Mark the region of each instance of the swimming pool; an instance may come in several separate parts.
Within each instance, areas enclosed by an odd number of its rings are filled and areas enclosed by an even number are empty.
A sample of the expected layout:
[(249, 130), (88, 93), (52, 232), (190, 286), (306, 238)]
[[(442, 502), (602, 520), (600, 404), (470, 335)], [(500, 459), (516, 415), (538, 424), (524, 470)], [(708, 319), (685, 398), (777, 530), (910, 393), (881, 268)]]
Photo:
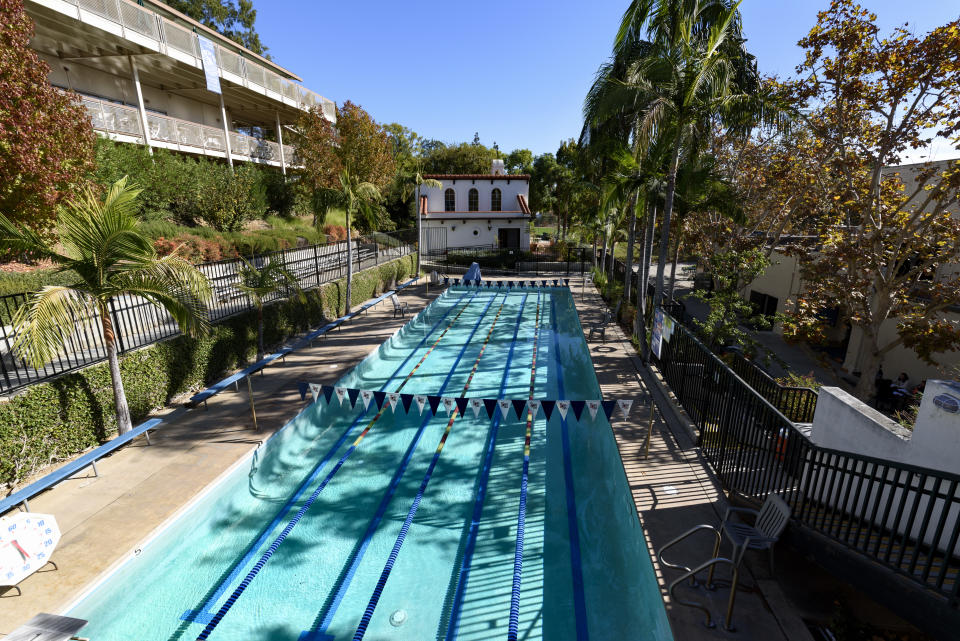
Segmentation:
[[(567, 640), (672, 639), (661, 597), (610, 426), (603, 413), (580, 415), (509, 413), (466, 412), (453, 419), (442, 409), (412, 402), (408, 411), (364, 402), (320, 396), (176, 521), (66, 612), (91, 621), (83, 633), (93, 641), (206, 639), (337, 640), (522, 639)], [(490, 399), (597, 399), (600, 393), (570, 292), (564, 288), (486, 289), (452, 287), (336, 383), (343, 388)]]

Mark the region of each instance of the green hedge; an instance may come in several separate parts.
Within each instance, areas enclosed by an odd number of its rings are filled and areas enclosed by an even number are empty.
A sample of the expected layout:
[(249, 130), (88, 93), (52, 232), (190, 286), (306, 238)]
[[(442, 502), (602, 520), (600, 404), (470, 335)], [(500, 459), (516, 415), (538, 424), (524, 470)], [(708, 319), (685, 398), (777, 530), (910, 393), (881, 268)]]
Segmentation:
[[(24, 393), (0, 404), (0, 486), (8, 489), (46, 465), (69, 457), (111, 438), (116, 432), (113, 401), (108, 366), (102, 363), (30, 388)], [(256, 352), (256, 315), (252, 310), (215, 325), (209, 334), (201, 338), (178, 337), (125, 355), (121, 358), (121, 370), (130, 410), (135, 421), (139, 421), (180, 393), (205, 386), (252, 359)], [(265, 344), (276, 344), (327, 319), (343, 315), (345, 299), (345, 280), (338, 280), (306, 292), (306, 304), (293, 300), (280, 301), (264, 309)], [(352, 291), (353, 303), (358, 304), (384, 291), (392, 283), (413, 274), (415, 267), (415, 255), (410, 255), (355, 274)]]

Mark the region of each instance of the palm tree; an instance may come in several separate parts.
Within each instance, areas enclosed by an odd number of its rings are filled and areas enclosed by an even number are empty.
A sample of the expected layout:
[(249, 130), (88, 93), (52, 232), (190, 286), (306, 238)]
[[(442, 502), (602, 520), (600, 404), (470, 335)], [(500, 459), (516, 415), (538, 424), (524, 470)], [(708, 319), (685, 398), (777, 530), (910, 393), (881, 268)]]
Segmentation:
[(402, 186), (402, 199), (406, 201), (411, 195), (415, 196), (414, 204), (417, 230), (417, 252), (416, 273), (419, 278), (421, 267), (421, 256), (423, 248), (422, 241), (422, 226), (420, 205), (421, 187), (436, 188), (443, 187), (439, 180), (423, 178), (423, 164), (421, 159), (412, 159), (409, 166), (405, 167), (401, 170), (399, 178)]
[(305, 303), (306, 299), (295, 276), (287, 269), (282, 259), (282, 253), (268, 259), (259, 266), (241, 257), (241, 263), (238, 272), (239, 282), (233, 286), (248, 296), (257, 310), (257, 326), (258, 330), (257, 355), (257, 361), (262, 360), (264, 356), (263, 319), (264, 297), (284, 289), (286, 294), (291, 288), (295, 290), (301, 302)]
[(347, 169), (343, 169), (339, 175), (340, 188), (324, 188), (319, 190), (315, 199), (315, 207), (326, 214), (331, 208), (338, 207), (345, 211), (347, 236), (347, 247), (348, 251), (346, 293), (345, 313), (349, 313), (351, 305), (353, 267), (352, 262), (353, 255), (351, 223), (351, 215), (358, 215), (366, 222), (372, 225), (376, 222), (378, 212), (377, 207), (381, 198), (380, 190), (370, 182), (360, 181)]
[(79, 199), (69, 201), (58, 209), (54, 241), (25, 226), (17, 226), (0, 213), (0, 247), (52, 261), (59, 272), (72, 271), (81, 279), (74, 286), (47, 286), (29, 296), (25, 304), (17, 310), (12, 321), (16, 334), (13, 349), (18, 356), (38, 370), (60, 353), (78, 325), (97, 324), (106, 348), (114, 396), (118, 432), (122, 434), (133, 428), (120, 372), (115, 330), (109, 310), (111, 301), (123, 297), (140, 297), (169, 312), (184, 333), (196, 335), (209, 328), (206, 304), (212, 289), (205, 276), (186, 260), (175, 254), (159, 258), (149, 240), (139, 232), (135, 201), (141, 190), (130, 187), (124, 178), (114, 183), (102, 201), (88, 186)]

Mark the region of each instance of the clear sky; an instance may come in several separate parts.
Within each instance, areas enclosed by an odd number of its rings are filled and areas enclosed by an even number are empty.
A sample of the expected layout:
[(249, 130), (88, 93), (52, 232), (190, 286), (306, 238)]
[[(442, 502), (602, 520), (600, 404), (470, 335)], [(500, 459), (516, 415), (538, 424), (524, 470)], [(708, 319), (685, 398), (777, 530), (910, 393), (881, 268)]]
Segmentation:
[[(609, 56), (611, 44), (628, 0), (520, 0), (476, 3), (459, 0), (358, 0), (353, 2), (256, 0), (258, 30), (275, 61), (303, 78), (305, 86), (339, 103), (349, 99), (365, 107), (379, 122), (399, 122), (425, 137), (451, 142), (471, 141), (475, 131), (488, 147), (496, 142), (502, 151), (525, 147), (537, 154), (556, 150), (561, 140), (580, 134), (582, 101), (598, 66)], [(828, 6), (830, 0), (744, 0), (741, 6), (748, 46), (757, 57), (761, 72), (788, 76), (802, 57), (796, 43), (815, 23), (817, 11)], [(922, 32), (953, 19), (960, 11), (957, 0), (864, 0), (863, 5), (877, 13), (882, 30), (909, 21), (912, 30)]]

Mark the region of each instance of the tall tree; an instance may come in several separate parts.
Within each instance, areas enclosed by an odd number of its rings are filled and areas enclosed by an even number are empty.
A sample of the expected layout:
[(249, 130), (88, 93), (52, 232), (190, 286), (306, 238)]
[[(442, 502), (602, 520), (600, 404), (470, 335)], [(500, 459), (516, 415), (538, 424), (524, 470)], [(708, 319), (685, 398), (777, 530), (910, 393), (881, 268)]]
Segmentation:
[(80, 280), (75, 286), (46, 286), (31, 296), (12, 318), (16, 336), (13, 347), (18, 356), (38, 369), (57, 356), (75, 331), (99, 331), (106, 348), (114, 396), (118, 432), (122, 434), (133, 428), (120, 370), (115, 329), (110, 312), (110, 302), (119, 297), (137, 296), (167, 310), (185, 333), (197, 334), (206, 330), (208, 323), (206, 304), (212, 290), (205, 276), (186, 260), (174, 254), (159, 259), (150, 240), (139, 232), (135, 201), (140, 191), (129, 187), (123, 178), (111, 187), (103, 201), (88, 187), (81, 197), (58, 208), (55, 239), (48, 239), (26, 226), (15, 224), (0, 213), (0, 248), (21, 252), (52, 261), (57, 271), (74, 271)]
[(336, 127), (325, 119), (321, 111), (315, 107), (301, 117), (299, 124), (300, 134), (295, 142), (298, 159), (302, 166), (300, 171), (301, 185), (313, 200), (316, 209), (325, 212), (337, 205), (346, 207), (348, 258), (347, 283), (347, 312), (351, 303), (349, 294), (352, 289), (352, 242), (351, 219), (356, 213), (361, 215), (355, 219), (362, 230), (375, 230), (383, 220), (380, 192), (394, 176), (395, 160), (387, 131), (358, 105), (348, 101), (338, 108)]
[(51, 225), (56, 214), (56, 206), (75, 188), (82, 183), (85, 174), (93, 169), (94, 136), (90, 120), (85, 110), (75, 98), (51, 86), (48, 80), (49, 67), (28, 45), (33, 33), (33, 24), (24, 11), (22, 0), (0, 0), (0, 140), (0, 211), (14, 222), (30, 224), (34, 229), (46, 229)]
[(161, 0), (167, 5), (205, 25), (255, 53), (270, 59), (267, 49), (261, 42), (259, 35), (255, 30), (256, 12), (252, 0), (185, 0)]
[[(795, 98), (809, 108), (805, 121), (819, 141), (819, 164), (827, 169), (824, 184), (833, 206), (816, 221), (821, 250), (803, 255), (802, 276), (805, 288), (793, 311), (790, 329), (803, 336), (820, 336), (823, 330), (822, 309), (839, 306), (843, 318), (862, 334), (864, 350), (855, 394), (863, 400), (872, 396), (875, 376), (885, 355), (900, 345), (913, 349), (921, 358), (934, 363), (935, 353), (960, 348), (960, 324), (943, 313), (949, 306), (960, 304), (960, 276), (954, 267), (960, 260), (960, 219), (950, 211), (960, 196), (960, 162), (954, 161), (897, 167), (905, 151), (925, 148), (934, 136), (955, 140), (960, 128), (960, 22), (956, 19), (919, 37), (901, 26), (886, 37), (880, 35), (875, 15), (849, 0), (835, 0), (800, 45), (806, 49), (805, 61), (797, 68), (801, 77), (787, 85)], [(895, 325), (895, 333), (883, 330), (887, 323)]]

